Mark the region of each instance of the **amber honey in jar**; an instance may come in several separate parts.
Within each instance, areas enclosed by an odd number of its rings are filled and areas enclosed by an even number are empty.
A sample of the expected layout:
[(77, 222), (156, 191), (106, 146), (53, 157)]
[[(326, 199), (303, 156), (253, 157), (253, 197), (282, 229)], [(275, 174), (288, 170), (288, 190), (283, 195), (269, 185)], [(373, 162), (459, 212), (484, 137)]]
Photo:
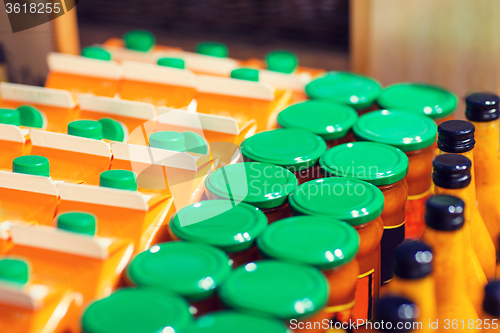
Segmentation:
[(405, 240), (405, 206), (408, 194), (408, 186), (405, 179), (408, 171), (408, 157), (399, 149), (388, 145), (371, 142), (354, 142), (337, 146), (324, 153), (320, 159), (320, 166), (322, 174), (326, 177), (344, 177), (362, 180), (370, 183), (378, 187), (384, 195), (384, 209), (381, 215), (384, 225), (384, 233), (381, 243), (381, 280), (382, 284), (388, 283), (393, 277), (392, 268), (395, 248)]
[(356, 229), (360, 238), (360, 246), (356, 258), (360, 267), (360, 274), (358, 278), (353, 316), (356, 322), (365, 323), (373, 319), (373, 306), (379, 294), (380, 284), (380, 266), (381, 250), (380, 243), (385, 229), (380, 215), (383, 211), (384, 201), (384, 196), (381, 190), (369, 183), (355, 179), (334, 177), (310, 181), (299, 186), (289, 197), (292, 215), (325, 215), (346, 222)]
[(328, 148), (341, 144), (354, 141), (351, 130), (358, 117), (356, 111), (350, 106), (326, 100), (311, 100), (303, 102), (297, 103), (286, 108), (278, 114), (277, 121), (282, 128), (289, 128), (302, 129), (322, 137), (325, 141)]
[(241, 145), (241, 152), (246, 162), (259, 162), (277, 165), (286, 168), (295, 174), (300, 184), (307, 181), (320, 178), (320, 174), (318, 166), (318, 160), (322, 154), (326, 151), (327, 146), (324, 140), (319, 136), (304, 130), (298, 129), (277, 129), (256, 134), (243, 141)]
[(230, 200), (234, 205), (243, 202), (259, 208), (264, 212), (268, 219), (269, 223), (291, 216), (288, 200), (288, 195), (297, 187), (297, 179), (293, 173), (282, 167), (267, 163), (251, 162), (244, 162), (225, 166), (217, 170), (206, 178), (206, 191), (208, 199), (223, 199)]
[(258, 208), (241, 202), (234, 206), (230, 200), (207, 200), (187, 206), (181, 209), (171, 218), (169, 226), (173, 238), (189, 241), (204, 243), (221, 249), (226, 252), (233, 261), (233, 267), (237, 267), (247, 263), (252, 262), (258, 259), (258, 253), (255, 241), (260, 234), (264, 231), (268, 224), (266, 215)]
[(434, 143), (436, 139), (437, 127), (434, 121), (428, 117), (412, 111), (402, 110), (377, 110), (361, 116), (354, 127), (354, 135), (356, 140), (383, 143), (393, 146), (402, 150), (409, 157), (409, 167), (406, 179), (408, 186), (408, 198), (405, 208), (406, 230), (406, 238), (414, 239), (420, 237), (425, 227), (423, 220), (425, 201), (430, 195), (431, 187), (432, 160), (435, 154)]
[(359, 237), (355, 229), (347, 223), (329, 217), (319, 216), (296, 216), (278, 221), (267, 228), (257, 240), (258, 247), (265, 257), (314, 266), (320, 269), (328, 281), (330, 292), (327, 305), (323, 311), (327, 318), (334, 319), (341, 322), (348, 322), (352, 317), (352, 310), (354, 306), (356, 287), (359, 274), (359, 265), (355, 257), (359, 248)]

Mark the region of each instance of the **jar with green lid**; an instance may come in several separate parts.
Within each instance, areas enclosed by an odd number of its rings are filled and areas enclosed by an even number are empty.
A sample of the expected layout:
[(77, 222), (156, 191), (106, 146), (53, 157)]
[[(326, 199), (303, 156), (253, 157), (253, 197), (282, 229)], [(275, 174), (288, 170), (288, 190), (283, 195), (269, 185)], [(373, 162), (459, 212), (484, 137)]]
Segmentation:
[[(234, 270), (222, 286), (219, 293), (222, 300), (229, 307), (249, 314), (280, 319), (292, 327), (309, 319), (322, 311), (327, 302), (329, 293), (329, 287), (325, 278), (318, 269), (310, 266), (275, 260), (264, 260), (253, 263), (249, 263)], [(323, 332), (326, 330), (310, 330), (309, 332)]]
[(220, 303), (216, 291), (232, 272), (231, 260), (224, 251), (206, 244), (191, 242), (177, 241), (155, 245), (135, 257), (130, 263), (126, 272), (127, 279), (133, 284), (143, 288), (149, 288), (161, 293), (168, 293), (182, 296), (189, 300), (191, 305), (195, 311), (196, 315), (200, 315), (220, 309)]
[(207, 314), (197, 319), (186, 331), (186, 333), (228, 333), (232, 332), (245, 333), (253, 333), (257, 332), (264, 333), (292, 333), (282, 322), (277, 319), (261, 317), (240, 312), (228, 310)]
[(453, 113), (457, 107), (458, 101), (457, 96), (451, 92), (441, 87), (429, 84), (406, 82), (392, 85), (385, 88), (378, 99), (378, 103), (382, 108), (391, 109), (405, 109), (416, 111), (428, 116), (433, 119), (438, 124), (453, 118)]
[(355, 110), (350, 106), (327, 100), (310, 100), (292, 105), (286, 108), (278, 114), (277, 121), (282, 128), (295, 129), (301, 129), (317, 135), (324, 139), (328, 148), (341, 144), (354, 141), (351, 130), (357, 120), (358, 116)]
[(243, 141), (241, 145), (241, 152), (246, 162), (259, 162), (277, 165), (286, 168), (295, 174), (300, 184), (307, 181), (316, 179), (321, 177), (319, 170), (318, 163), (319, 157), (326, 151), (327, 146), (324, 140), (319, 136), (300, 129), (278, 129), (259, 133), (252, 136)]
[(85, 310), (82, 319), (82, 327), (83, 333), (127, 333), (150, 332), (165, 332), (165, 328), (171, 328), (170, 332), (183, 332), (192, 324), (193, 320), (192, 316), (189, 311), (189, 306), (187, 302), (178, 296), (171, 296), (148, 289), (127, 288), (116, 291), (109, 296), (93, 303)]
[(337, 146), (327, 151), (320, 159), (321, 171), (325, 177), (344, 177), (362, 180), (370, 183), (378, 187), (384, 195), (384, 209), (381, 215), (384, 225), (384, 233), (381, 243), (381, 281), (383, 285), (393, 278), (392, 270), (395, 248), (405, 240), (405, 206), (408, 195), (408, 186), (405, 178), (408, 172), (409, 159), (400, 149), (388, 145), (372, 142), (355, 142)]
[(431, 183), (432, 163), (435, 153), (434, 145), (437, 134), (437, 126), (432, 119), (419, 113), (406, 110), (378, 110), (360, 117), (354, 127), (354, 135), (357, 141), (369, 141), (387, 144), (402, 150), (409, 157), (409, 165), (406, 180), (408, 184), (408, 198), (405, 208), (406, 228), (405, 233), (407, 238), (415, 239), (420, 237), (425, 227), (424, 220), (425, 202), (431, 191)]
[(360, 274), (358, 278), (355, 303), (353, 314), (355, 320), (371, 320), (373, 316), (373, 305), (379, 294), (380, 284), (380, 264), (381, 250), (380, 243), (385, 229), (380, 215), (384, 206), (384, 196), (380, 189), (373, 185), (364, 181), (348, 178), (333, 177), (310, 181), (299, 186), (289, 197), (292, 215), (322, 215), (331, 217), (348, 223), (356, 229), (360, 238), (360, 244), (358, 253), (356, 257), (360, 266)]
[(313, 99), (323, 99), (330, 100), (351, 106), (357, 110), (360, 115), (378, 108), (376, 101), (379, 97), (382, 91), (382, 87), (379, 82), (369, 77), (347, 72), (328, 72), (328, 73), (312, 81), (305, 86), (305, 91), (308, 96)]
[(241, 202), (249, 204), (258, 208), (267, 216), (269, 223), (291, 216), (288, 199), (288, 195), (296, 188), (298, 183), (295, 175), (285, 168), (271, 164), (255, 162), (245, 162), (225, 166), (215, 171), (206, 178), (206, 194), (209, 199), (221, 199), (230, 200), (235, 205)]
[(322, 312), (329, 318), (342, 322), (348, 322), (352, 317), (352, 310), (354, 306), (356, 287), (359, 274), (359, 265), (356, 257), (359, 247), (359, 237), (356, 230), (347, 223), (326, 216), (297, 216), (278, 221), (267, 228), (258, 239), (257, 243), (260, 251), (267, 257), (292, 262), (314, 266), (320, 269), (329, 283), (330, 293), (327, 306)]
[(241, 202), (234, 206), (230, 200), (207, 200), (187, 206), (179, 210), (172, 218), (169, 225), (171, 235), (173, 239), (179, 239), (207, 244), (221, 249), (226, 252), (233, 261), (233, 267), (237, 267), (242, 265), (259, 259), (255, 241), (260, 234), (264, 231), (268, 224), (267, 216), (258, 208), (248, 204)]

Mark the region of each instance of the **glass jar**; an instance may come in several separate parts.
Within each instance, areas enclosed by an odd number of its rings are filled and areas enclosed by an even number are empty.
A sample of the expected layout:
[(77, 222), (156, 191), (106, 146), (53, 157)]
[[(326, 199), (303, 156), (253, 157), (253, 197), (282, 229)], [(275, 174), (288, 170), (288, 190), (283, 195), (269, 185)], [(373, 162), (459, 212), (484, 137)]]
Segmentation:
[(379, 97), (382, 91), (382, 87), (379, 82), (371, 78), (352, 73), (344, 72), (328, 72), (328, 73), (312, 81), (306, 85), (305, 90), (308, 96), (313, 99), (324, 99), (342, 103), (350, 106), (357, 110), (358, 114), (361, 115), (370, 111), (379, 109), (375, 102)]
[(266, 163), (252, 162), (245, 162), (225, 166), (217, 170), (206, 178), (206, 191), (208, 199), (223, 199), (230, 200), (232, 204), (243, 202), (257, 207), (263, 211), (267, 217), (269, 223), (291, 216), (288, 200), (288, 195), (297, 187), (297, 179), (293, 173), (282, 167)]
[(405, 206), (408, 194), (408, 186), (405, 178), (408, 171), (408, 157), (399, 149), (388, 145), (371, 142), (355, 142), (335, 147), (327, 151), (320, 159), (321, 172), (326, 177), (344, 177), (362, 180), (370, 183), (378, 187), (384, 195), (384, 209), (381, 215), (384, 225), (384, 233), (381, 243), (381, 278), (382, 284), (389, 282), (393, 276), (392, 270), (395, 248), (405, 240)]
[(360, 271), (357, 283), (355, 304), (353, 314), (355, 320), (370, 321), (373, 317), (373, 306), (379, 294), (380, 282), (381, 249), (380, 244), (384, 230), (384, 226), (380, 215), (383, 211), (384, 201), (384, 195), (376, 186), (356, 179), (333, 177), (308, 182), (299, 186), (289, 197), (292, 215), (326, 215), (347, 222), (356, 229), (360, 238), (360, 247), (356, 257), (359, 263)]
[(451, 120), (458, 103), (458, 99), (456, 95), (449, 91), (441, 87), (429, 84), (413, 83), (399, 83), (387, 87), (383, 90), (377, 102), (382, 108), (389, 109), (399, 109), (416, 111), (428, 116), (434, 120), (438, 125), (444, 121)]
[(136, 256), (130, 263), (126, 272), (127, 279), (133, 284), (143, 288), (149, 288), (159, 291), (177, 294), (188, 299), (197, 316), (221, 309), (221, 305), (217, 296), (216, 291), (229, 275), (231, 271), (231, 260), (222, 250), (205, 244), (191, 242), (179, 241), (159, 244), (152, 247)]
[(415, 239), (420, 237), (425, 227), (423, 220), (426, 199), (430, 196), (431, 186), (432, 160), (435, 154), (435, 149), (433, 145), (436, 141), (437, 127), (434, 121), (430, 118), (413, 111), (395, 110), (378, 110), (360, 117), (354, 128), (354, 136), (359, 141), (370, 141), (387, 144), (400, 149), (408, 156), (409, 164), (406, 180), (408, 184), (408, 198), (405, 208), (406, 228), (405, 233), (407, 238)]
[(320, 137), (304, 130), (294, 129), (277, 129), (256, 134), (242, 142), (241, 147), (241, 152), (245, 161), (249, 162), (253, 161), (272, 164), (284, 167), (294, 173), (298, 180), (299, 184), (311, 180), (316, 179), (321, 177), (317, 163), (320, 156), (325, 152), (327, 147), (325, 141)]
[(355, 229), (348, 224), (335, 219), (315, 216), (297, 216), (278, 221), (267, 228), (257, 240), (258, 247), (265, 257), (314, 266), (320, 269), (328, 281), (330, 292), (327, 305), (323, 312), (328, 318), (347, 323), (352, 317), (352, 310), (354, 306), (357, 281), (359, 274), (359, 264), (355, 258), (359, 247), (359, 237)]
[(267, 226), (268, 222), (265, 214), (260, 209), (245, 203), (240, 203), (233, 207), (230, 200), (207, 200), (182, 208), (171, 218), (169, 226), (172, 238), (179, 239), (207, 244), (221, 249), (226, 252), (233, 261), (233, 267), (237, 267), (247, 263), (258, 260), (258, 252), (255, 244), (255, 240), (264, 230)]
[(289, 333), (289, 331), (285, 325), (277, 319), (260, 317), (248, 314), (228, 310), (208, 314), (201, 317), (185, 332), (188, 333), (222, 333), (226, 332), (251, 333), (259, 332), (262, 333)]
[(321, 137), (325, 140), (328, 148), (344, 143), (353, 141), (352, 131), (351, 130), (358, 117), (356, 112), (352, 107), (334, 102), (322, 100), (310, 100), (292, 105), (286, 108), (278, 114), (277, 119), (278, 124), (284, 128), (292, 128), (305, 130)]
[(117, 331), (125, 333), (150, 332), (160, 332), (163, 328), (170, 327), (176, 332), (182, 332), (192, 323), (193, 319), (189, 311), (189, 307), (186, 301), (179, 297), (166, 295), (150, 290), (144, 289), (128, 288), (119, 290), (107, 297), (92, 303), (85, 311), (82, 318), (82, 328), (85, 333), (115, 332)]
[[(313, 267), (275, 260), (264, 260), (238, 267), (229, 277), (220, 289), (220, 297), (226, 305), (240, 311), (266, 317), (276, 318), (284, 321), (295, 333), (300, 331), (301, 323), (320, 312), (326, 304), (329, 292), (327, 281), (318, 269)], [(306, 332), (325, 332), (325, 328), (317, 330), (309, 330)]]

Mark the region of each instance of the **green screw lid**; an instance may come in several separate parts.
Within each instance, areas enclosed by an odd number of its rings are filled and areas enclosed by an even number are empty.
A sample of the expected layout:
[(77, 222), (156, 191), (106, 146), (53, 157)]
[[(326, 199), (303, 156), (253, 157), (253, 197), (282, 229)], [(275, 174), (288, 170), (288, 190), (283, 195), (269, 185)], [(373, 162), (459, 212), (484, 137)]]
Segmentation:
[(330, 72), (325, 75), (312, 81), (306, 85), (305, 90), (308, 96), (317, 99), (326, 99), (331, 100), (349, 105), (357, 109), (362, 109), (371, 106), (380, 95), (382, 91), (381, 85), (374, 79), (352, 73), (344, 72)]
[(193, 132), (183, 132), (182, 134), (184, 137), (185, 149), (188, 153), (189, 152), (200, 154), (208, 154), (209, 150), (206, 141), (199, 135)]
[(394, 146), (404, 151), (413, 151), (425, 148), (430, 146), (435, 142), (437, 134), (437, 126), (433, 120), (416, 112), (412, 112), (400, 110), (379, 110), (365, 114), (359, 118), (353, 129), (356, 139), (361, 140), (383, 143)]
[(253, 263), (249, 263), (236, 269), (229, 277), (223, 285), (220, 291), (220, 296), (224, 303), (233, 308), (258, 315), (272, 316), (284, 320), (306, 317), (320, 310), (326, 303), (329, 291), (326, 279), (318, 269), (310, 266), (294, 264), (275, 260), (265, 260)]
[(156, 41), (155, 37), (151, 32), (143, 30), (133, 30), (135, 31), (130, 31), (126, 33), (123, 37), (124, 43), (127, 48), (133, 50), (145, 52), (150, 51), (154, 46)]
[(353, 260), (359, 248), (359, 237), (357, 232), (353, 227), (346, 223), (326, 216), (298, 216), (280, 220), (270, 225), (257, 240), (258, 248), (267, 256), (276, 259), (288, 261), (315, 266), (321, 269), (328, 269), (341, 266)]
[(282, 322), (276, 319), (266, 318), (228, 310), (228, 311), (213, 312), (200, 317), (185, 333), (223, 333), (227, 332), (250, 333), (260, 332), (261, 333), (291, 333)]
[(227, 46), (221, 43), (215, 42), (201, 42), (203, 43), (199, 43), (196, 47), (196, 52), (202, 54), (217, 57), (224, 58), (228, 56), (228, 50)]
[(184, 60), (180, 58), (167, 57), (163, 57), (158, 59), (157, 64), (161, 66), (170, 67), (180, 69), (185, 69), (185, 62)]
[(298, 182), (296, 176), (291, 172), (281, 167), (265, 163), (253, 162), (245, 162), (228, 165), (216, 170), (206, 178), (206, 188), (210, 199), (220, 198), (229, 199), (234, 203), (234, 201), (247, 203), (262, 209), (277, 207), (286, 202), (289, 194), (297, 187)]
[(110, 52), (107, 51), (101, 47), (93, 46), (88, 46), (90, 47), (85, 47), (82, 51), (82, 56), (84, 57), (101, 60), (108, 61), (110, 61), (112, 57), (111, 56)]
[(286, 168), (293, 172), (301, 171), (315, 165), (320, 157), (326, 150), (327, 146), (324, 140), (320, 137), (307, 131), (296, 129), (276, 129), (255, 134), (242, 142), (241, 147), (241, 151), (246, 160), (268, 163), (278, 165)]
[(292, 105), (286, 108), (278, 114), (277, 121), (281, 127), (286, 128), (302, 129), (320, 136), (325, 140), (332, 140), (345, 137), (358, 119), (357, 113), (352, 107), (338, 103), (322, 100), (310, 100)]
[(21, 125), (29, 127), (38, 128), (43, 128), (44, 126), (45, 121), (44, 117), (40, 111), (32, 106), (25, 105), (17, 108), (20, 114), (21, 120)]
[(451, 114), (457, 106), (458, 102), (458, 98), (451, 92), (443, 88), (429, 84), (411, 83), (398, 83), (388, 87), (383, 91), (378, 100), (378, 104), (383, 108), (392, 109), (407, 109), (421, 112), (435, 119), (445, 117)]
[(140, 287), (148, 287), (178, 294), (189, 299), (198, 300), (210, 297), (214, 292), (225, 281), (232, 269), (230, 258), (220, 249), (201, 243), (178, 241), (154, 245), (150, 249), (139, 254), (132, 260), (128, 267), (127, 273), (131, 281)]
[(127, 333), (150, 332), (165, 332), (164, 328), (172, 328), (166, 332), (182, 332), (192, 324), (193, 318), (189, 311), (189, 306), (187, 302), (181, 298), (176, 296), (168, 296), (151, 290), (145, 289), (128, 288), (119, 290), (107, 297), (93, 303), (85, 310), (82, 320), (82, 328), (85, 333)]
[(87, 138), (92, 139), (101, 140), (103, 137), (103, 130), (102, 125), (100, 122), (92, 120), (78, 120), (68, 123), (68, 134), (70, 135)]
[(274, 51), (266, 55), (265, 59), (268, 70), (289, 74), (294, 72), (298, 66), (298, 59), (296, 55), (288, 51)]
[(157, 148), (175, 151), (182, 152), (186, 151), (185, 143), (185, 139), (183, 134), (178, 132), (170, 131), (162, 131), (160, 132), (156, 132), (150, 135), (149, 140), (149, 146), (153, 148)]
[(327, 215), (346, 222), (354, 226), (363, 224), (371, 221), (379, 216), (382, 212), (384, 204), (384, 196), (380, 189), (373, 185), (363, 181), (347, 178), (333, 177), (310, 181), (300, 185), (289, 197), (291, 210), (294, 215)]
[(82, 234), (93, 236), (96, 234), (96, 217), (92, 214), (81, 212), (67, 212), (59, 215), (57, 221), (57, 228), (60, 229), (77, 233)]
[(19, 126), (21, 124), (21, 120), (20, 113), (18, 110), (14, 109), (4, 108), (0, 108), (0, 124), (4, 124), (13, 125)]
[(176, 215), (170, 220), (170, 227), (173, 233), (181, 239), (191, 241), (199, 242), (218, 247), (227, 252), (237, 252), (245, 250), (251, 247), (255, 240), (267, 226), (268, 222), (266, 215), (260, 209), (248, 204), (240, 203), (235, 206), (228, 200), (207, 200), (180, 209)]
[(32, 175), (50, 177), (50, 166), (49, 161), (46, 157), (37, 155), (27, 155), (25, 156), (21, 156), (14, 159), (13, 164), (13, 172), (18, 173), (28, 174)]
[(258, 82), (259, 80), (259, 72), (257, 69), (245, 68), (237, 68), (239, 69), (232, 70), (230, 76), (234, 79), (238, 79), (251, 81)]
[(327, 176), (345, 177), (358, 179), (366, 181), (376, 186), (380, 186), (393, 184), (403, 179), (408, 174), (409, 158), (399, 149), (388, 145), (377, 143), (364, 141), (344, 144), (333, 147), (323, 154), (319, 161), (322, 173)]
[(136, 174), (132, 171), (126, 170), (108, 170), (100, 173), (100, 186), (105, 187), (126, 190), (136, 191), (138, 187), (137, 182), (137, 178)]
[(125, 133), (124, 126), (123, 126), (117, 121), (110, 118), (103, 118), (97, 121), (102, 125), (102, 127), (103, 139), (111, 140), (112, 141), (123, 142), (125, 139)]
[(25, 284), (28, 282), (30, 274), (30, 269), (27, 261), (20, 259), (8, 258), (4, 258), (0, 259), (0, 281), (5, 281), (12, 282), (20, 284)]

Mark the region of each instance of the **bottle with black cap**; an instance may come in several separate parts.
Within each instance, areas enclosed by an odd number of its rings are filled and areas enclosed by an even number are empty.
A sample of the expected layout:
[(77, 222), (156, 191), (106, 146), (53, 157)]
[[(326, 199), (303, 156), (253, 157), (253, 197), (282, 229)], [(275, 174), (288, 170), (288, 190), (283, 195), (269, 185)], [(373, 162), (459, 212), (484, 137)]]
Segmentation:
[(491, 243), (489, 247), (487, 241), (491, 240), (488, 233), (477, 240), (473, 238), (472, 229), (477, 227), (477, 225), (483, 221), (471, 220), (478, 217), (471, 214), (471, 207), (475, 204), (470, 200), (471, 162), (466, 156), (454, 154), (446, 154), (435, 157), (433, 164), (434, 170), (432, 176), (435, 185), (434, 190), (435, 194), (443, 194), (456, 196), (465, 202), (463, 236), (464, 239), (463, 248), (465, 255), (463, 265), (465, 270), (464, 275), (469, 296), (477, 312), (480, 312), (482, 300), (481, 293), (487, 281), (487, 277), (494, 278), (496, 273), (496, 256), (494, 248)]
[(367, 324), (369, 332), (398, 333), (411, 333), (422, 332), (422, 327), (429, 324), (418, 321), (420, 309), (413, 301), (408, 298), (397, 295), (390, 295), (379, 298), (375, 306), (374, 320)]
[[(495, 246), (497, 235), (493, 234), (496, 229), (496, 219), (485, 220), (481, 215), (477, 206), (477, 201), (475, 179), (475, 166), (473, 150), (475, 143), (474, 135), (475, 129), (474, 125), (470, 122), (462, 120), (450, 120), (442, 123), (438, 127), (438, 138), (437, 143), (441, 154), (449, 153), (462, 155), (470, 159), (472, 166), (470, 171), (471, 175), (471, 180), (469, 188), (470, 194), (470, 202), (474, 204), (469, 207), (471, 211), (472, 219), (478, 221), (483, 222), (472, 227), (472, 235), (473, 239), (482, 239), (486, 242), (488, 247)], [(484, 237), (487, 233), (490, 234), (491, 241), (484, 239)]]
[(407, 241), (398, 246), (395, 251), (394, 262), (394, 278), (388, 286), (388, 292), (404, 296), (413, 300), (420, 310), (418, 317), (418, 321), (424, 323), (421, 332), (432, 332), (427, 323), (436, 321), (435, 284), (432, 274), (433, 268), (433, 258), (432, 249), (426, 244), (420, 241)]
[[(477, 195), (477, 201), (479, 210), (495, 243), (500, 232), (500, 202), (498, 199), (500, 195), (500, 160), (499, 155), (500, 143), (499, 139), (500, 135), (500, 126), (498, 120), (500, 116), (500, 97), (492, 93), (474, 93), (466, 97), (466, 118), (473, 123), (475, 127), (475, 145), (474, 152), (475, 160), (479, 162), (475, 164), (475, 183)], [(500, 245), (496, 244), (498, 250)]]
[[(464, 212), (465, 202), (457, 197), (449, 195), (437, 195), (431, 197), (427, 200), (425, 217), (426, 227), (422, 238), (433, 250), (433, 274), (435, 281), (435, 286), (437, 317), (441, 325), (454, 320), (467, 322), (470, 318), (475, 321), (479, 318), (466, 290), (466, 278), (464, 266), (464, 240), (463, 227), (465, 223)], [(440, 329), (445, 328), (440, 325)]]
[(484, 293), (483, 309), (482, 318), (482, 329), (487, 332), (500, 332), (500, 280), (490, 282), (485, 288)]

